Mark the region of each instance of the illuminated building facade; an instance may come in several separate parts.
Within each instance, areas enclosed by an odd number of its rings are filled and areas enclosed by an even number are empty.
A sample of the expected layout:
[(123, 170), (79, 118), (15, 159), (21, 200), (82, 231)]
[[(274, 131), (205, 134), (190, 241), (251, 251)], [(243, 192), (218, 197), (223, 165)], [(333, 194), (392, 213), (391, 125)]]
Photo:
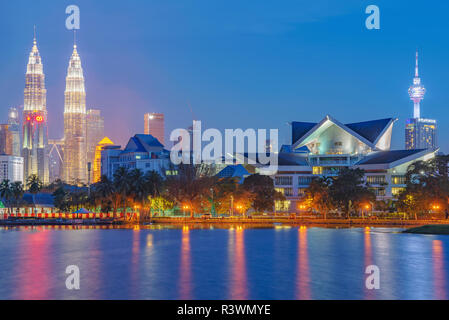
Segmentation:
[(150, 171), (154, 171), (158, 173), (162, 176), (165, 176), (167, 171), (171, 167), (170, 152), (164, 149), (163, 145), (154, 137), (150, 135), (146, 135), (138, 134), (131, 138), (125, 148), (122, 151), (119, 146), (105, 146), (101, 152), (101, 175), (106, 175), (109, 179), (113, 179), (114, 172), (120, 167), (124, 167), (130, 170), (139, 169), (144, 173)]
[(75, 45), (69, 64), (66, 80), (64, 120), (64, 152), (63, 175), (63, 180), (68, 183), (72, 183), (76, 184), (87, 183), (87, 146), (86, 101), (86, 95), (84, 81), (83, 71), (80, 57), (77, 51), (77, 46)]
[(424, 98), (426, 91), (425, 87), (421, 84), (421, 80), (419, 76), (418, 61), (418, 52), (416, 52), (416, 53), (415, 76), (413, 80), (413, 84), (409, 89), (409, 94), (410, 98), (414, 103), (414, 118), (420, 118), (420, 103)]
[(109, 146), (113, 146), (114, 144), (107, 136), (100, 141), (96, 147), (95, 152), (95, 158), (93, 164), (93, 183), (99, 182), (101, 179), (101, 154), (105, 147)]
[(12, 135), (8, 124), (0, 124), (0, 154), (3, 155), (12, 155)]
[(164, 114), (154, 113), (147, 113), (144, 117), (145, 122), (144, 127), (144, 133), (147, 135), (151, 135), (157, 139), (158, 139), (161, 144), (165, 146), (165, 123)]
[(24, 93), (23, 130), (22, 156), (24, 159), (24, 174), (25, 180), (31, 175), (38, 175), (42, 182), (46, 185), (49, 181), (49, 174), (47, 149), (48, 137), (47, 120), (46, 99), (45, 78), (42, 61), (37, 46), (36, 36), (35, 38), (27, 67), (26, 78), (26, 83)]
[[(391, 200), (407, 186), (405, 178), (408, 166), (414, 162), (433, 158), (439, 149), (390, 150), (393, 127), (397, 119), (391, 118), (344, 124), (330, 116), (326, 116), (320, 123), (298, 122), (292, 122), (292, 145), (283, 145), (278, 155), (278, 169), (274, 171), (267, 167), (259, 164), (255, 165), (255, 172), (273, 177), (276, 190), (285, 195), (286, 201), (276, 201), (276, 211), (297, 212), (304, 198), (305, 192), (314, 178), (337, 176), (342, 168), (359, 168), (364, 170), (365, 174), (364, 180), (366, 184), (376, 195), (378, 200)], [(247, 163), (247, 159), (242, 163)]]
[(63, 156), (64, 140), (59, 140), (49, 139), (49, 178), (51, 183), (57, 180), (63, 180)]
[(91, 109), (87, 111), (87, 115), (86, 119), (87, 123), (87, 158), (88, 168), (90, 162), (90, 167), (91, 171), (87, 173), (89, 181), (94, 181), (94, 171), (96, 155), (96, 150), (97, 146), (104, 137), (104, 119), (101, 115), (101, 111), (97, 110)]
[(12, 150), (11, 154), (15, 156), (20, 157), (21, 155), (20, 134), (20, 129), (19, 116), (18, 109), (14, 107), (13, 107), (9, 109), (8, 118), (8, 120), (9, 130), (11, 134), (12, 144)]
[(10, 155), (0, 155), (0, 182), (4, 180), (8, 180), (11, 182), (20, 182), (24, 183), (24, 161), (23, 157), (19, 157)]
[(405, 137), (405, 146), (407, 150), (420, 149), (436, 149), (438, 145), (437, 140), (437, 121), (432, 119), (427, 119), (421, 118), (420, 103), (424, 98), (426, 91), (425, 87), (423, 86), (419, 77), (418, 62), (418, 53), (416, 53), (416, 57), (415, 76), (413, 81), (413, 85), (409, 88), (409, 94), (411, 99), (414, 103), (414, 117), (406, 120)]
[(406, 127), (405, 131), (406, 143), (406, 150), (417, 149), (433, 149), (437, 148), (437, 120), (418, 118), (406, 119)]

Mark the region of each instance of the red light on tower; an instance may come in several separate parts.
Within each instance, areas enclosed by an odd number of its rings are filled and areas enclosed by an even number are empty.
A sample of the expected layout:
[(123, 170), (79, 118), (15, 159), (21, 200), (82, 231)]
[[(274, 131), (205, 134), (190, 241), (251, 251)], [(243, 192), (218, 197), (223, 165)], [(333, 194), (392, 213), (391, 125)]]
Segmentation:
[(43, 122), (44, 118), (43, 120), (43, 116), (37, 116), (36, 119), (37, 122)]

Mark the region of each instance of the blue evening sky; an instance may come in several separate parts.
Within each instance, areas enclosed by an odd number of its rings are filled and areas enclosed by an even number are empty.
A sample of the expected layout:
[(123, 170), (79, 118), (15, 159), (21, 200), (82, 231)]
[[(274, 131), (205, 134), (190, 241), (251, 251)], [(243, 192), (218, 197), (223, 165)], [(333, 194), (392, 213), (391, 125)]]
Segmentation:
[[(422, 116), (437, 119), (440, 127), (439, 138), (441, 149), (448, 153), (449, 77), (449, 2), (438, 0), (417, 1), (387, 0), (294, 0), (275, 1), (227, 0), (170, 1), (166, 0), (38, 0), (0, 1), (0, 93), (2, 110), (0, 119), (6, 120), (8, 107), (23, 105), (24, 77), (28, 55), (32, 45), (33, 25), (37, 25), (39, 50), (43, 59), (48, 93), (49, 134), (52, 139), (62, 137), (65, 77), (73, 41), (72, 33), (65, 28), (65, 8), (73, 3), (81, 9), (81, 29), (78, 33), (78, 48), (82, 59), (86, 81), (88, 107), (101, 109), (105, 117), (106, 134), (117, 143), (125, 143), (131, 135), (143, 132), (143, 114), (147, 112), (163, 112), (166, 116), (167, 135), (173, 129), (191, 126), (192, 117), (202, 120), (205, 127), (223, 128), (280, 128), (281, 134), (280, 143), (290, 142), (289, 121), (320, 121), (327, 113), (345, 123), (391, 117), (400, 118), (395, 126), (393, 148), (404, 148), (404, 121), (412, 115), (413, 107), (406, 92), (413, 79), (415, 49), (419, 48), (421, 77), (428, 92), (422, 104)], [(381, 30), (368, 31), (365, 27), (365, 8), (371, 4), (379, 5), (381, 12)]]

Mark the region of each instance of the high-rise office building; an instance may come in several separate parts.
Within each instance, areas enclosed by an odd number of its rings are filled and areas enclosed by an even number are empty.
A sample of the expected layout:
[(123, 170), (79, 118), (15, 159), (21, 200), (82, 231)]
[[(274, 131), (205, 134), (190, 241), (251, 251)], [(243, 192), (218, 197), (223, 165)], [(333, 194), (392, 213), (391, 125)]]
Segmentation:
[(406, 144), (405, 146), (407, 150), (418, 149), (433, 149), (437, 148), (437, 120), (418, 118), (412, 118), (406, 120)]
[(64, 142), (63, 140), (49, 139), (49, 178), (51, 183), (57, 180), (63, 180), (63, 152)]
[(18, 157), (10, 155), (0, 155), (0, 182), (4, 180), (8, 180), (11, 182), (20, 182), (24, 183), (24, 165), (23, 167), (24, 162), (23, 157)]
[(437, 120), (421, 118), (420, 102), (424, 99), (426, 91), (425, 87), (422, 85), (418, 67), (418, 51), (416, 55), (415, 76), (413, 80), (413, 84), (409, 89), (409, 94), (410, 98), (414, 103), (414, 117), (406, 120), (405, 139), (405, 146), (407, 150), (418, 149), (435, 149), (438, 147), (437, 140)]
[(15, 156), (21, 156), (20, 135), (20, 129), (19, 116), (18, 109), (14, 107), (13, 107), (9, 109), (8, 120), (9, 130), (11, 134), (12, 144), (12, 155)]
[(69, 64), (66, 80), (64, 120), (64, 152), (63, 175), (63, 180), (68, 183), (73, 183), (78, 184), (83, 183), (87, 183), (87, 145), (86, 136), (87, 132), (86, 121), (86, 95), (84, 81), (83, 71), (80, 57), (77, 51), (77, 46), (75, 45)]
[(99, 182), (101, 179), (101, 154), (105, 147), (109, 146), (113, 146), (115, 144), (107, 137), (106, 137), (100, 141), (96, 147), (95, 154), (95, 159), (93, 165), (93, 183)]
[(12, 155), (12, 135), (8, 124), (0, 124), (0, 154), (3, 155)]
[(101, 111), (98, 110), (91, 109), (87, 111), (87, 163), (90, 164), (90, 172), (88, 172), (88, 181), (93, 182), (96, 151), (97, 146), (104, 137), (104, 119), (101, 115)]
[(164, 114), (154, 113), (147, 113), (144, 117), (145, 122), (144, 133), (147, 135), (151, 135), (157, 139), (158, 139), (161, 144), (165, 146), (165, 123)]
[(36, 36), (35, 35), (27, 67), (26, 78), (26, 83), (24, 93), (23, 128), (23, 132), (22, 155), (24, 159), (24, 176), (25, 180), (31, 175), (38, 175), (45, 185), (49, 181), (48, 160), (47, 147), (48, 139), (47, 118), (45, 78), (42, 61), (37, 46)]

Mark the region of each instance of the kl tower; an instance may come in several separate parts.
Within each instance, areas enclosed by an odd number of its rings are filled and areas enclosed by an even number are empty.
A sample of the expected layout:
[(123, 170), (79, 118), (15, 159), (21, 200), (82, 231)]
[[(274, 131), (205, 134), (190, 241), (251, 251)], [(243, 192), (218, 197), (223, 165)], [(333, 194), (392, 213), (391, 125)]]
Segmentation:
[(424, 98), (426, 91), (425, 87), (422, 85), (418, 69), (418, 52), (416, 52), (415, 76), (413, 80), (413, 84), (408, 90), (410, 98), (414, 104), (414, 117), (406, 120), (405, 139), (405, 146), (407, 150), (420, 149), (428, 149), (437, 150), (438, 146), (437, 141), (437, 121), (433, 119), (426, 119), (421, 117), (420, 110), (420, 103)]
[(421, 84), (421, 80), (419, 76), (418, 63), (418, 52), (416, 52), (416, 57), (415, 76), (413, 80), (413, 84), (409, 89), (409, 94), (410, 98), (414, 103), (414, 118), (419, 119), (420, 117), (420, 103), (423, 99), (426, 92), (426, 91), (425, 87)]

